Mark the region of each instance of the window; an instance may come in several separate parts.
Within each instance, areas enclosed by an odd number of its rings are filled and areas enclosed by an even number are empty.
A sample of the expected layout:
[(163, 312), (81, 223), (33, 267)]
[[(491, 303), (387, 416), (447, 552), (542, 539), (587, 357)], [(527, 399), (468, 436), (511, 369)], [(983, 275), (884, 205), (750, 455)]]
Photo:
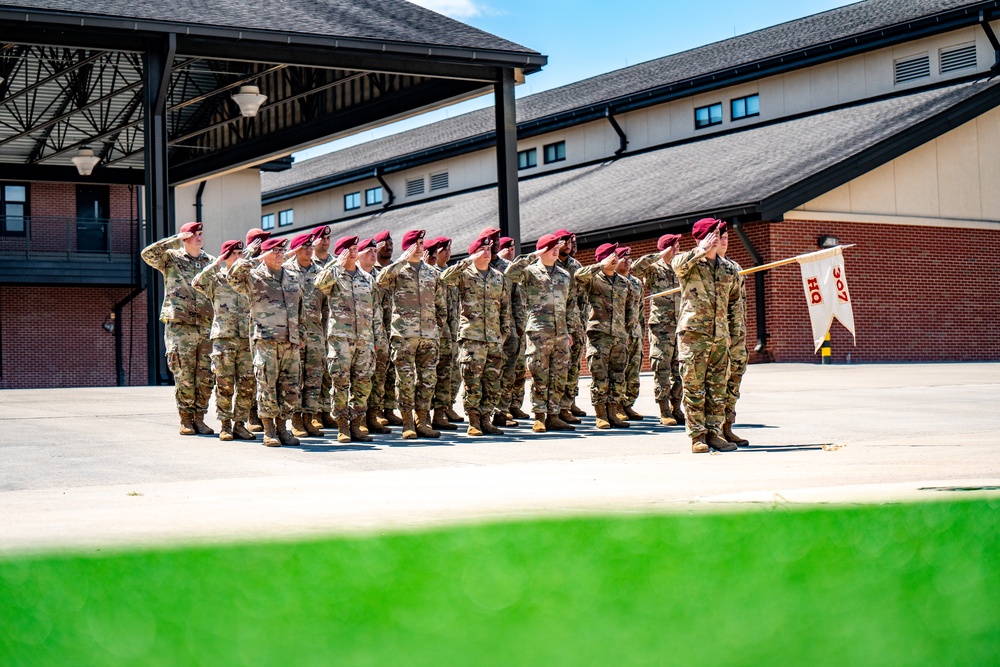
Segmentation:
[(367, 189), (365, 193), (366, 206), (371, 206), (381, 204), (383, 200), (383, 188), (380, 186), (375, 188)]
[(275, 214), (270, 214), (262, 215), (261, 220), (261, 228), (264, 230), (269, 230), (274, 228), (275, 224)]
[(430, 190), (433, 191), (448, 188), (449, 182), (449, 178), (448, 171), (430, 175)]
[(722, 103), (716, 103), (711, 105), (706, 106), (695, 109), (695, 129), (700, 129), (721, 124), (723, 121), (723, 114)]
[(344, 195), (344, 210), (347, 211), (359, 209), (361, 206), (360, 191)]
[(27, 184), (2, 184), (0, 188), (0, 213), (2, 213), (2, 227), (0, 227), (0, 233), (7, 235), (15, 235), (22, 236), (26, 234), (27, 198)]
[(565, 140), (556, 143), (545, 145), (543, 149), (544, 151), (544, 162), (547, 164), (566, 160)]
[(518, 168), (519, 170), (537, 167), (537, 148), (532, 148), (518, 152)]
[(755, 94), (746, 97), (738, 98), (731, 100), (731, 119), (735, 121), (744, 118), (756, 116), (760, 115), (759, 104), (759, 95)]
[(280, 211), (278, 215), (278, 222), (279, 226), (291, 226), (293, 223), (293, 209), (288, 210)]
[(941, 50), (940, 55), (940, 73), (943, 74), (964, 69), (977, 67), (977, 60), (976, 43)]
[(421, 178), (410, 180), (406, 182), (406, 193), (408, 197), (419, 195), (424, 193), (425, 189), (424, 180), (422, 176)]
[(903, 83), (930, 76), (930, 68), (929, 57), (926, 53), (919, 56), (902, 60), (896, 61), (894, 65), (895, 77), (895, 84)]

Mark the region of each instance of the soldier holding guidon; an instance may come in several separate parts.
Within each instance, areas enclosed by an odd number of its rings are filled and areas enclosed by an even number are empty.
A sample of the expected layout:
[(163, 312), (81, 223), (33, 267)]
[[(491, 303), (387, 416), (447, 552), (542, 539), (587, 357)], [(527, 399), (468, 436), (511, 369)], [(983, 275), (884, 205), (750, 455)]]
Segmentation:
[(301, 304), (299, 325), (302, 335), (300, 350), (300, 409), (292, 417), (292, 434), (297, 437), (323, 436), (321, 413), (327, 409), (322, 396), (322, 388), (326, 365), (326, 335), (327, 303), (326, 296), (316, 287), (316, 278), (320, 269), (312, 258), (312, 234), (308, 232), (293, 237), (285, 258), (284, 269), (296, 276), (301, 292)]

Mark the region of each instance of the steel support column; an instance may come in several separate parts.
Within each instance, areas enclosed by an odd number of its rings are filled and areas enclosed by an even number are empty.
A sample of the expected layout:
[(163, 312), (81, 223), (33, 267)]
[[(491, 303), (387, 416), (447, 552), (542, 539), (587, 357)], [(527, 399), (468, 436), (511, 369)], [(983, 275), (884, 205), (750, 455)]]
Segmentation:
[[(143, 59), (143, 84), (145, 195), (146, 245), (173, 234), (170, 220), (171, 189), (169, 185), (168, 170), (166, 108), (171, 66), (176, 48), (176, 37), (171, 33), (165, 40), (151, 43), (145, 51)], [(166, 365), (163, 327), (158, 318), (164, 292), (162, 276), (154, 269), (147, 267), (147, 285), (148, 323), (147, 327), (148, 377), (149, 385), (169, 384), (170, 379)]]
[(503, 236), (508, 236), (514, 239), (515, 254), (520, 254), (520, 226), (517, 157), (517, 137), (514, 70), (504, 68), (499, 81), (495, 84), (496, 140), (497, 173), (498, 181), (499, 227)]

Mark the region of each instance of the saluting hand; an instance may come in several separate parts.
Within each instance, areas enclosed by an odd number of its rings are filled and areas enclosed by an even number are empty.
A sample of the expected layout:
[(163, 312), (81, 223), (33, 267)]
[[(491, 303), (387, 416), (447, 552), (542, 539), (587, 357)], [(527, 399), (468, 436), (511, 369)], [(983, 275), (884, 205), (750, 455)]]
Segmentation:
[(349, 257), (350, 253), (350, 248), (344, 250), (338, 255), (336, 260), (336, 264), (342, 268), (346, 266), (346, 262)]
[(409, 261), (416, 252), (417, 248), (417, 244), (413, 244), (403, 251), (401, 258), (402, 261)]
[(184, 241), (189, 239), (193, 237), (195, 233), (189, 232), (179, 232), (176, 236), (179, 240)]
[(255, 256), (259, 251), (263, 241), (259, 237), (246, 246), (245, 253), (250, 256)]

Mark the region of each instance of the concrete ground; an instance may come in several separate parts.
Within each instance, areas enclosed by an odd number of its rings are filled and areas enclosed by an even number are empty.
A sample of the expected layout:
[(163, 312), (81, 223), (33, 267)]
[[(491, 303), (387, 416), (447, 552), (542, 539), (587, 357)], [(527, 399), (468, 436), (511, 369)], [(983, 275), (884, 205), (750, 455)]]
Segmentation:
[[(662, 428), (651, 417), (627, 430), (597, 431), (590, 416), (576, 433), (535, 435), (528, 428), (511, 429), (501, 438), (469, 438), (462, 429), (435, 440), (401, 441), (397, 431), (372, 443), (337, 444), (335, 438), (304, 440), (300, 447), (271, 449), (259, 443), (221, 442), (215, 436), (179, 437), (171, 387), (0, 391), (0, 551), (112, 548), (126, 545), (284, 537), (404, 529), (460, 522), (542, 515), (679, 511), (741, 507), (784, 507), (801, 503), (860, 503), (1000, 495), (1000, 364), (851, 365), (752, 365), (745, 378), (736, 431), (751, 440), (751, 447), (729, 454), (693, 455), (683, 428)], [(653, 416), (652, 379), (644, 376), (639, 411)], [(580, 404), (592, 414), (584, 385)]]

